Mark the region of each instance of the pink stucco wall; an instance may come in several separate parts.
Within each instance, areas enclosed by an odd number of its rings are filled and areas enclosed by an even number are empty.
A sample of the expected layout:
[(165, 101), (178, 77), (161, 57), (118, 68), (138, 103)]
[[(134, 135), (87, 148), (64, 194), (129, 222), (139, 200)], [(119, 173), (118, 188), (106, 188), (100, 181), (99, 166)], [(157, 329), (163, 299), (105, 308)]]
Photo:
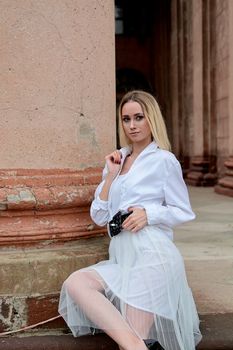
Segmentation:
[(115, 92), (114, 25), (114, 5), (113, 1), (77, 0), (55, 0), (25, 1), (12, 0), (0, 2), (1, 30), (0, 50), (1, 54), (0, 68), (1, 74), (0, 96), (1, 112), (0, 124), (1, 136), (0, 158), (2, 168), (72, 168), (81, 169), (91, 166), (103, 165), (104, 155), (115, 147)]

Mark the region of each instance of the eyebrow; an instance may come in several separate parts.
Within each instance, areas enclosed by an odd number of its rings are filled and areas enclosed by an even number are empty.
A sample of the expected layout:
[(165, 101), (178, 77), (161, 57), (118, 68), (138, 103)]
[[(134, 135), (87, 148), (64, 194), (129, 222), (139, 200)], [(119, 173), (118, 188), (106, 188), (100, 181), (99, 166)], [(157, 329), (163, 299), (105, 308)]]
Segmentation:
[[(143, 116), (145, 115), (141, 112), (140, 113), (136, 113), (132, 116)], [(130, 115), (122, 115), (122, 117), (130, 117)]]

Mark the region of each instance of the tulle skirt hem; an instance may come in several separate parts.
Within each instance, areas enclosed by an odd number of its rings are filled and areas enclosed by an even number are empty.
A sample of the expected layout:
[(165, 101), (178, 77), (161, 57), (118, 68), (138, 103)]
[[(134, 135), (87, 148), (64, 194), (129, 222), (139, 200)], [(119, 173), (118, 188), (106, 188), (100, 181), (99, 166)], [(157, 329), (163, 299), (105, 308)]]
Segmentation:
[[(152, 226), (148, 226), (136, 234), (125, 231), (112, 239), (109, 248), (109, 260), (85, 268), (79, 271), (91, 274), (102, 283), (103, 287), (102, 293), (117, 309), (130, 327), (139, 337), (158, 340), (165, 350), (194, 350), (201, 339), (201, 334), (199, 330), (199, 320), (191, 291), (187, 283), (183, 260), (179, 252), (171, 240), (157, 228)], [(80, 306), (76, 304), (69, 294), (64, 283), (61, 291), (59, 307), (59, 311), (71, 330), (74, 336), (90, 334), (111, 328), (118, 329), (119, 324), (101, 324), (101, 319), (95, 324), (85, 315)]]

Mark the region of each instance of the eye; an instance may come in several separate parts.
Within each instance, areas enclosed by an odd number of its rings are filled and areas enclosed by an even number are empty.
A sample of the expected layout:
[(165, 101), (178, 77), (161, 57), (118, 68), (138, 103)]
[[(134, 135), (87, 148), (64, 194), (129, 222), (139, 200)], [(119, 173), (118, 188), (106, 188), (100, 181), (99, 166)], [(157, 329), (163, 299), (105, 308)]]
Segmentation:
[(122, 118), (122, 120), (125, 124), (126, 123), (130, 121), (130, 118), (125, 116), (125, 117)]
[(138, 115), (137, 117), (136, 115), (136, 120), (139, 121), (143, 119), (144, 117), (144, 115)]

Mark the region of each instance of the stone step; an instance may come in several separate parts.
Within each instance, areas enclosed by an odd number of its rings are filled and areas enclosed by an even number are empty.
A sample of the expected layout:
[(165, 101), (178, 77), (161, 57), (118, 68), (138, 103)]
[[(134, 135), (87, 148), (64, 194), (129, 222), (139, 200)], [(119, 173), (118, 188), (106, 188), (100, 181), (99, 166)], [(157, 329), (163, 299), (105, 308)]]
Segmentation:
[[(60, 331), (53, 335), (51, 329), (49, 330), (39, 330), (31, 332), (23, 333), (19, 336), (0, 338), (0, 350), (118, 350), (116, 343), (104, 334), (97, 334), (93, 336), (89, 335), (75, 338), (70, 334), (65, 334)], [(214, 315), (201, 315), (201, 329), (203, 336), (202, 342), (198, 345), (197, 350), (233, 350), (233, 314), (220, 314)]]
[(104, 350), (117, 350), (118, 348), (116, 344), (109, 337), (104, 334), (99, 335), (91, 336), (86, 336), (75, 338), (71, 335), (51, 335), (39, 336), (19, 337), (21, 338), (16, 337), (0, 339), (0, 349), (3, 350), (95, 350), (99, 349)]
[[(3, 350), (119, 350), (117, 345), (110, 338), (104, 334), (99, 335), (91, 336), (85, 336), (77, 338), (74, 338), (70, 335), (62, 335), (58, 336), (54, 335), (40, 336), (19, 337), (5, 338), (0, 340), (0, 349)], [(233, 350), (233, 343), (227, 344), (228, 341), (214, 344), (214, 342), (210, 340), (209, 341), (205, 340), (197, 348), (197, 350)]]

